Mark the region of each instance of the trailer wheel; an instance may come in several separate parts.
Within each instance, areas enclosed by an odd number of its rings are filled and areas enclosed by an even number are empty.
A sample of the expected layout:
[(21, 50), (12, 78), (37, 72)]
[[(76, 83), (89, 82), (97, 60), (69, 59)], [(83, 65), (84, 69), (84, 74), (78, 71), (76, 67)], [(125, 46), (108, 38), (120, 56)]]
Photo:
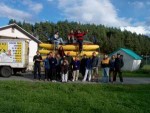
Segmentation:
[(9, 67), (2, 67), (0, 71), (1, 76), (6, 77), (10, 77), (12, 73), (12, 69)]

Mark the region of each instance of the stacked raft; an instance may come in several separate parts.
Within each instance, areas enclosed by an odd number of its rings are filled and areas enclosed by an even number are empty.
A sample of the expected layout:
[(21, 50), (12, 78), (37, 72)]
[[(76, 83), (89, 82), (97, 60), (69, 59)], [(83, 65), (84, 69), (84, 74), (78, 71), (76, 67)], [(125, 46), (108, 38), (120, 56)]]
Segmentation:
[[(78, 55), (83, 56), (85, 54), (88, 56), (92, 56), (93, 51), (94, 52), (97, 54), (98, 54), (97, 50), (99, 49), (99, 45), (89, 44), (83, 44), (83, 50), (79, 55), (78, 49), (79, 51), (78, 44), (70, 44), (68, 45), (59, 45), (58, 49), (60, 46), (62, 46), (65, 52), (66, 55), (69, 51), (70, 53), (70, 55), (74, 57)], [(43, 49), (39, 50), (39, 52), (43, 55), (45, 55), (49, 53), (49, 52), (53, 52), (54, 50), (54, 44), (50, 44), (43, 43), (39, 44), (39, 47)]]

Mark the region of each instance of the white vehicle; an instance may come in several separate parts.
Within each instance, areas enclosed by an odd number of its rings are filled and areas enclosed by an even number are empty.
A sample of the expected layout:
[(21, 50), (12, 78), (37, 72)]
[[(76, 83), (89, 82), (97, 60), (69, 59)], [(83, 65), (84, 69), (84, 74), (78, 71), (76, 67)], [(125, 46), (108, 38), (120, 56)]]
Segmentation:
[(20, 39), (0, 39), (0, 75), (4, 77), (8, 77), (12, 75), (12, 74), (16, 74), (18, 72), (25, 72), (26, 69), (28, 65), (29, 59), (29, 42), (28, 40)]

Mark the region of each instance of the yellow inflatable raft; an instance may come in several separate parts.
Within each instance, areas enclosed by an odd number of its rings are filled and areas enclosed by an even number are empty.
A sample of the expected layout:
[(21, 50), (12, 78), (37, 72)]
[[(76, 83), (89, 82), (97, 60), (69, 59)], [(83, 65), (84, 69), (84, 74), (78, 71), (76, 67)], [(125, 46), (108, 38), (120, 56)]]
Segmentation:
[[(92, 56), (92, 53), (95, 52), (98, 56), (98, 52), (94, 51), (93, 51), (85, 51), (81, 52), (80, 56), (83, 56), (85, 54), (88, 56)], [(75, 56), (79, 55), (79, 53), (74, 51), (66, 51), (65, 52), (66, 55), (68, 52), (70, 52), (70, 55), (74, 57)], [(42, 54), (47, 54), (53, 50), (40, 50), (38, 51)]]
[[(63, 49), (68, 51), (69, 50), (74, 51), (78, 51), (78, 45), (77, 44), (75, 45), (62, 45)], [(99, 48), (99, 45), (94, 45), (90, 44), (88, 45), (83, 45), (83, 50), (90, 51), (91, 50), (95, 50)], [(41, 43), (40, 45), (39, 43), (39, 47), (47, 49), (51, 50), (49, 49), (54, 49), (54, 45), (52, 44)], [(61, 46), (60, 44), (59, 47)]]

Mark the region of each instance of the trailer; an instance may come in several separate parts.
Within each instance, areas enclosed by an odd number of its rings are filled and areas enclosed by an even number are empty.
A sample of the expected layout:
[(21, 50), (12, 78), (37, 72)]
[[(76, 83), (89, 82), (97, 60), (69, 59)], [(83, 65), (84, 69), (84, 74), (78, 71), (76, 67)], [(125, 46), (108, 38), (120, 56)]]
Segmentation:
[(29, 40), (21, 39), (0, 39), (0, 75), (4, 77), (8, 77), (12, 75), (12, 74), (16, 74), (18, 72), (25, 72), (26, 69), (28, 65), (29, 61)]

